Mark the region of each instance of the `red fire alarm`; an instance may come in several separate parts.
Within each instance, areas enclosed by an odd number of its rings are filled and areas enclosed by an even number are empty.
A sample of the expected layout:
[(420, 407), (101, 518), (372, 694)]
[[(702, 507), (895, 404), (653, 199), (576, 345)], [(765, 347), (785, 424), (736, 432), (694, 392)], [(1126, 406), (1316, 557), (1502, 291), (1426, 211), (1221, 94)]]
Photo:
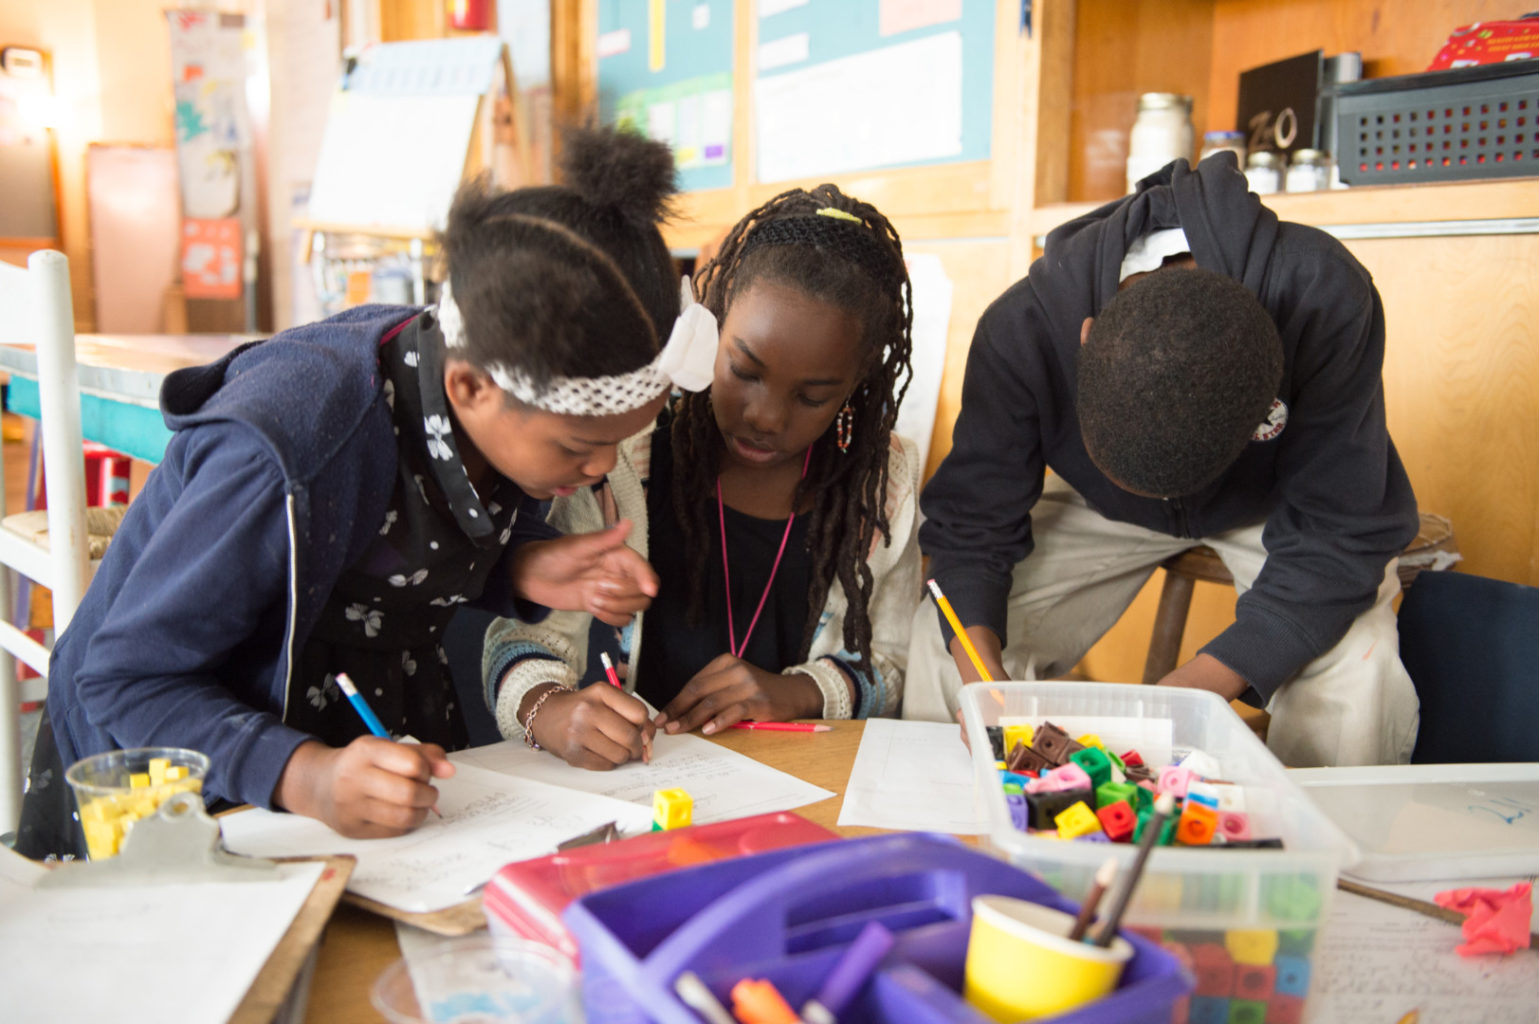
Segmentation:
[(451, 0), (449, 11), (450, 24), (453, 29), (471, 31), (485, 31), (489, 29), (489, 11), (491, 4), (490, 0)]

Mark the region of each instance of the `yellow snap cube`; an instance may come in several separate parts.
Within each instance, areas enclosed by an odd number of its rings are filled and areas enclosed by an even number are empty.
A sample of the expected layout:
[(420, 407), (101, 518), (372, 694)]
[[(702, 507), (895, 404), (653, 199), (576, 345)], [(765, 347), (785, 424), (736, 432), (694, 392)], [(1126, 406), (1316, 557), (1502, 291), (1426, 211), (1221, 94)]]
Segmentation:
[(1077, 738), (1077, 742), (1086, 747), (1093, 747), (1105, 751), (1106, 747), (1098, 734), (1088, 733)]
[(170, 765), (166, 768), (164, 777), (166, 781), (174, 781), (186, 779), (188, 775), (188, 768), (184, 765)]
[(1079, 801), (1054, 817), (1059, 837), (1069, 839), (1101, 831), (1100, 821), (1084, 802)]
[(170, 758), (155, 758), (148, 761), (148, 773), (152, 785), (158, 786), (165, 783), (167, 770), (170, 766)]
[(121, 830), (114, 822), (98, 820), (82, 820), (82, 826), (88, 849), (88, 855), (93, 860), (111, 857), (117, 853)]
[(1014, 748), (1018, 742), (1029, 749), (1032, 744), (1035, 729), (1029, 724), (1006, 725), (1003, 730), (1004, 747), (1007, 757)]
[(661, 830), (669, 830), (690, 825), (692, 818), (692, 797), (681, 787), (654, 791), (653, 805), (654, 809), (654, 828)]
[(146, 771), (145, 773), (132, 773), (130, 776), (130, 789), (137, 789), (148, 788), (151, 784), (151, 775)]
[(1270, 964), (1274, 961), (1279, 945), (1278, 933), (1274, 930), (1230, 930), (1225, 933), (1224, 945), (1235, 963), (1246, 965), (1263, 966)]

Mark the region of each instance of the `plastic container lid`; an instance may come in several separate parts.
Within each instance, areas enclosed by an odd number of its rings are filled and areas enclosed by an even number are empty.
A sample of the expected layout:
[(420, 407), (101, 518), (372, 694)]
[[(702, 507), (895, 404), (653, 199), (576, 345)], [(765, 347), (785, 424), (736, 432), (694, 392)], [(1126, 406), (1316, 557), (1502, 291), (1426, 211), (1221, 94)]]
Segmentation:
[(1539, 763), (1405, 765), (1290, 770), (1287, 774), (1358, 845), (1363, 858), (1342, 872), (1362, 880), (1390, 882), (1539, 874)]

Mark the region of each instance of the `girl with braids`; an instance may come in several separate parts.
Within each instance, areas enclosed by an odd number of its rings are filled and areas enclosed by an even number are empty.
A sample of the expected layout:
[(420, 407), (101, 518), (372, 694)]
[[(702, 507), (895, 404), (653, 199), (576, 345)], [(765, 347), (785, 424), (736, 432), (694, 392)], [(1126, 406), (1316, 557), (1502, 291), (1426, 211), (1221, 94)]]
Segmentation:
[[(596, 663), (603, 652), (618, 660), (624, 687), (661, 709), (653, 722), (668, 732), (715, 732), (743, 719), (840, 718), (894, 714), (900, 701), (910, 620), (919, 595), (919, 562), (915, 539), (918, 468), (915, 448), (891, 432), (910, 371), (911, 291), (897, 233), (875, 208), (826, 185), (782, 194), (738, 222), (696, 283), (703, 305), (722, 321), (710, 389), (678, 397), (656, 428), (626, 442), (606, 482), (555, 502), (549, 522), (567, 531), (593, 530), (620, 516), (639, 524), (629, 543), (650, 559), (661, 581), (651, 607), (623, 632), (601, 626), (582, 614), (556, 614), (541, 623), (497, 622), (489, 629), (483, 664), (503, 732), (551, 749), (572, 763), (602, 769), (626, 761), (626, 750), (564, 713), (605, 677)], [(532, 721), (513, 717), (534, 701), (541, 709)]]
[[(601, 480), (613, 465), (617, 444), (654, 421), (671, 386), (704, 387), (709, 375), (680, 375), (689, 344), (715, 352), (715, 322), (702, 310), (680, 317), (680, 282), (657, 227), (673, 191), (673, 161), (667, 147), (633, 136), (581, 131), (567, 140), (566, 184), (497, 194), (474, 182), (455, 197), (444, 241), (449, 276), (436, 309), (369, 306), (244, 347), (218, 363), (170, 375), (162, 392), (167, 422), (177, 433), (131, 510), (54, 656), (48, 704), (51, 731), (39, 742), (20, 840), (29, 855), (68, 851), (72, 831), (63, 768), (77, 758), (118, 747), (189, 746), (211, 757), (204, 798), (273, 806), (318, 818), (349, 837), (395, 836), (418, 825), (437, 797), (431, 781), (454, 773), (443, 751), (467, 743), (440, 639), (457, 605), (477, 601), (533, 620), (549, 608), (577, 609), (618, 625), (648, 603), (657, 581), (645, 561), (623, 545), (629, 523), (585, 537), (559, 537), (542, 522), (540, 502)], [(424, 741), (410, 746), (370, 735), (337, 686), (345, 672), (390, 732)], [(615, 692), (597, 710), (639, 733), (651, 728), (641, 702)]]

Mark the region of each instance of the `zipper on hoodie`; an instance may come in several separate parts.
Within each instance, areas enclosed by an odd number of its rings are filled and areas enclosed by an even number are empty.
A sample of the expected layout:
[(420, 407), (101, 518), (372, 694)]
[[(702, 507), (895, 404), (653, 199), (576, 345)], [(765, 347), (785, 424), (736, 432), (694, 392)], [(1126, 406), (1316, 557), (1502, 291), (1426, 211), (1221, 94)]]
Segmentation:
[(1176, 536), (1190, 539), (1194, 536), (1191, 532), (1186, 509), (1180, 497), (1163, 499), (1172, 522)]

